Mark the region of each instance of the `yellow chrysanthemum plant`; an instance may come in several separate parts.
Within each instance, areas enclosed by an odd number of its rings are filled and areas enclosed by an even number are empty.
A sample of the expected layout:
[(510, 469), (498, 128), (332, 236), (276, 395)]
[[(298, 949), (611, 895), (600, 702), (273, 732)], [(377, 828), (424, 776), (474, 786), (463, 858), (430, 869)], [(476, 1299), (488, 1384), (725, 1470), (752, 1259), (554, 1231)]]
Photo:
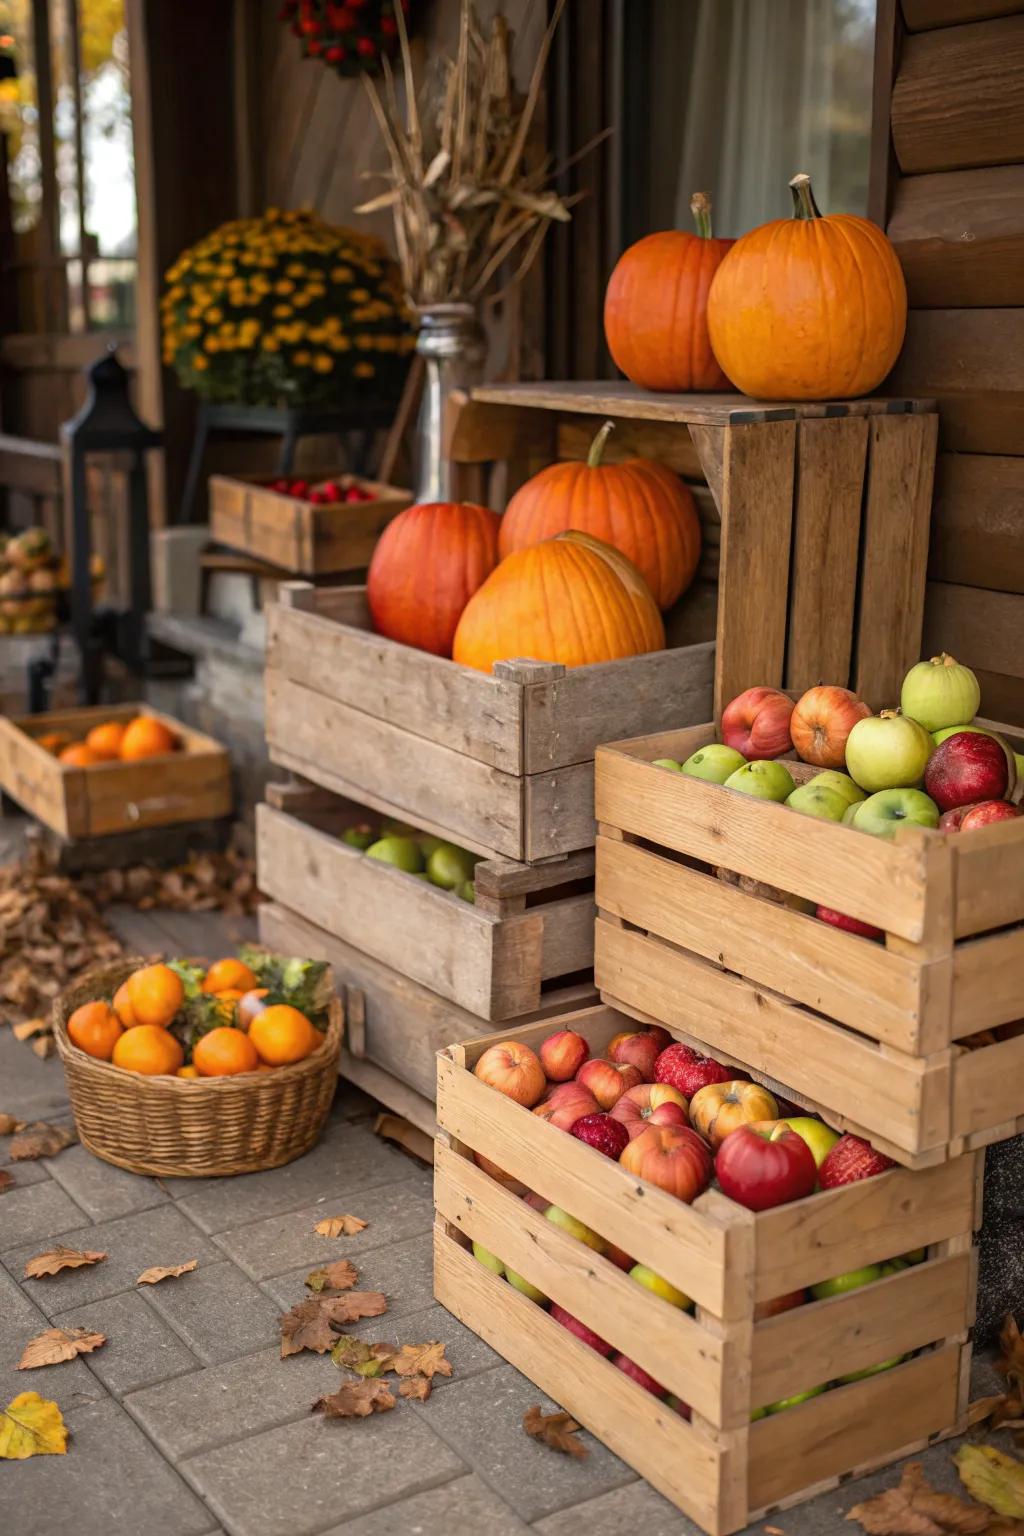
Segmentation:
[(271, 208), (262, 217), (226, 223), (184, 252), (167, 272), (161, 304), (164, 364), (173, 367), (181, 384), (209, 401), (267, 406), (342, 407), (360, 397), (385, 402), (398, 398), (415, 341), (413, 321), (404, 301), (399, 269), (377, 238), (326, 223), (309, 210), (284, 212)]

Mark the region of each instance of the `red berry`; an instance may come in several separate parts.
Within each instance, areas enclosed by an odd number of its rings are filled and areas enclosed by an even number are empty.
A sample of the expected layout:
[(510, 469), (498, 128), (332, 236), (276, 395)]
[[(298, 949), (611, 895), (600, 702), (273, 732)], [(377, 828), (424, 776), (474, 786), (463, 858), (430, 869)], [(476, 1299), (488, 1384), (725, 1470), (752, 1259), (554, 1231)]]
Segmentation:
[(616, 1162), (629, 1141), (629, 1134), (625, 1126), (605, 1113), (587, 1114), (575, 1121), (570, 1128), (570, 1134)]
[(304, 34), (314, 39), (322, 34), (322, 23), (314, 19), (304, 19), (301, 23), (301, 28)]
[(272, 491), (283, 494), (288, 494), (289, 490), (289, 483), (286, 479), (280, 478), (273, 481), (269, 487)]
[(341, 498), (341, 492), (337, 484), (333, 481), (328, 481), (322, 488), (323, 493), (329, 502), (338, 502)]
[(388, 36), (393, 36), (397, 35), (397, 24), (393, 17), (388, 16), (381, 18), (380, 27), (382, 33)]
[(295, 497), (300, 497), (305, 498), (308, 494), (309, 488), (308, 483), (303, 479), (294, 479), (290, 485), (290, 494)]
[(309, 492), (308, 499), (309, 503), (318, 505), (325, 504), (328, 499), (320, 489), (314, 489)]
[(362, 500), (362, 495), (357, 487), (349, 487), (344, 494), (344, 499), (346, 503), (354, 503)]
[(344, 48), (338, 45), (333, 45), (327, 49), (324, 56), (327, 61), (331, 63), (337, 63), (342, 61), (345, 56), (345, 52)]
[(307, 56), (316, 57), (320, 55), (322, 51), (322, 45), (318, 40), (312, 39), (306, 43), (306, 50)]
[(365, 57), (376, 56), (377, 52), (377, 46), (371, 38), (363, 36), (359, 38), (356, 45), (358, 53)]

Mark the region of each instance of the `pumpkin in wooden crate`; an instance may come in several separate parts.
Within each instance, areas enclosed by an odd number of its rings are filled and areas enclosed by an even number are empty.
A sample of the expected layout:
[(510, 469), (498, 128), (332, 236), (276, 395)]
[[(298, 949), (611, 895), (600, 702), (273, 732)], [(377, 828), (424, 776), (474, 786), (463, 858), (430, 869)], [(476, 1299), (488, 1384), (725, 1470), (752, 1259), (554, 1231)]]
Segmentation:
[(862, 396), (877, 387), (890, 371), (900, 351), (906, 327), (907, 297), (902, 270), (890, 241), (873, 222), (855, 215), (822, 215), (815, 204), (809, 176), (801, 173), (790, 182), (795, 216), (761, 225), (738, 240), (715, 274), (708, 302), (709, 331), (715, 355), (731, 381), (744, 393), (763, 400), (811, 400)]
[(502, 558), (571, 528), (585, 532), (623, 552), (640, 571), (659, 607), (666, 610), (692, 582), (700, 555), (701, 527), (692, 493), (680, 478), (658, 462), (637, 457), (618, 464), (602, 464), (602, 453), (615, 423), (606, 422), (595, 437), (586, 461), (552, 464), (528, 481), (513, 495), (500, 522), (499, 547)]
[(560, 663), (568, 667), (604, 662), (664, 648), (665, 637), (661, 614), (639, 570), (617, 549), (585, 533), (569, 529), (548, 540), (515, 552), (502, 561), (467, 604), (454, 638), (453, 660), (488, 673), (495, 661), (518, 658)]
[(712, 350), (707, 323), (707, 303), (713, 277), (735, 241), (711, 236), (711, 200), (706, 193), (695, 193), (690, 201), (697, 232), (663, 231), (646, 236), (628, 248), (617, 262), (607, 286), (604, 309), (605, 337), (613, 360), (627, 378), (644, 389), (671, 392), (727, 390), (730, 385)]
[(374, 550), (367, 577), (367, 598), (375, 629), (388, 638), (442, 656), (450, 656), (454, 633), (467, 602), (498, 563), (498, 513), (471, 503), (421, 503), (405, 509), (386, 527)]

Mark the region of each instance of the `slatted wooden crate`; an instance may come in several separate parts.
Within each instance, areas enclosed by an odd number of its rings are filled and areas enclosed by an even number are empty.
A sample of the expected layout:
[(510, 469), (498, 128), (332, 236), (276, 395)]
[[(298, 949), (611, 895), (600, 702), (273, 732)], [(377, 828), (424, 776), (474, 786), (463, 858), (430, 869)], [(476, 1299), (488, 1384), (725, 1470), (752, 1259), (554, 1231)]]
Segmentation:
[[(19, 717), (0, 717), (0, 790), (64, 839), (83, 839), (136, 830), (225, 817), (233, 810), (229, 754), (217, 741), (141, 703), (84, 707)], [(93, 726), (109, 721), (127, 722), (141, 714), (160, 720), (174, 733), (181, 746), (171, 754), (134, 761), (111, 761), (78, 768), (62, 764), (37, 739), (52, 732), (65, 732), (80, 741)]]
[[(975, 1283), (973, 1233), (980, 1224), (981, 1153), (918, 1172), (903, 1169), (761, 1213), (749, 1213), (712, 1188), (690, 1206), (644, 1182), (477, 1080), (471, 1069), (488, 1044), (510, 1037), (536, 1047), (551, 1029), (567, 1026), (585, 1035), (597, 1055), (628, 1021), (611, 1008), (602, 1007), (453, 1046), (438, 1057), (437, 1113), (440, 1130), (435, 1152), (435, 1294), (442, 1303), (713, 1536), (726, 1536), (849, 1475), (885, 1464), (966, 1426)], [(510, 1193), (474, 1163), (475, 1151), (665, 1278), (697, 1303), (693, 1317), (672, 1307)], [(686, 1422), (475, 1259), (467, 1245), (475, 1239), (691, 1406), (693, 1422)], [(848, 1293), (758, 1320), (757, 1305), (861, 1266), (897, 1256), (927, 1246), (927, 1261)], [(897, 1366), (752, 1422), (754, 1410), (913, 1351), (921, 1352)]]
[(344, 829), (368, 820), (364, 807), (315, 791), (311, 793), (292, 785), (269, 785), (266, 804), (257, 807), (257, 845), (260, 888), (271, 898), (481, 1019), (498, 1020), (527, 1014), (541, 1005), (543, 990), (593, 967), (593, 850), (573, 854), (563, 861), (533, 867), (501, 860), (482, 860), (475, 869), (476, 903), (469, 903), (423, 879), (370, 858), (341, 839)]
[(212, 476), (209, 481), (210, 531), (212, 539), (298, 576), (312, 576), (367, 569), (378, 538), (389, 522), (413, 500), (409, 492), (349, 474), (310, 478), (310, 489), (321, 489), (330, 480), (344, 490), (355, 484), (374, 495), (371, 501), (323, 505), (274, 491), (264, 478)]
[[(598, 752), (596, 790), (598, 815), (596, 977), (602, 996), (636, 1016), (650, 1017), (794, 1090), (789, 1094), (864, 1136), (903, 1164), (921, 1167), (1024, 1129), (1024, 1034), (967, 1050), (959, 1041), (1024, 1017), (1024, 821), (1010, 821), (959, 836), (906, 827), (891, 843), (653, 765), (663, 755), (681, 761), (716, 737), (712, 725), (607, 746)], [(841, 911), (886, 931), (884, 945), (840, 930), (770, 898), (764, 887)], [(722, 869), (741, 880), (715, 878)]]

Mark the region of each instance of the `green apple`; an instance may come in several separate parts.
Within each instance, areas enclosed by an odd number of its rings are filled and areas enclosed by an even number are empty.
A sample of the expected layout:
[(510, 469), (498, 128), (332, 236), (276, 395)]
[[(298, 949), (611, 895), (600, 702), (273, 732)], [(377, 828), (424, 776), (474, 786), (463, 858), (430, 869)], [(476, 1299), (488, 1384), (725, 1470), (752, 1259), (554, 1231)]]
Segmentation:
[(766, 1407), (761, 1407), (752, 1411), (750, 1418), (751, 1424), (768, 1416), (770, 1410)]
[(510, 1285), (533, 1302), (542, 1305), (546, 1305), (550, 1299), (545, 1294), (520, 1275), (507, 1268), (504, 1273)]
[(382, 823), (382, 836), (388, 837), (393, 836), (414, 838), (418, 840), (422, 835), (417, 829), (406, 823), (393, 818), (386, 818)]
[(901, 689), (900, 707), (903, 714), (919, 722), (930, 732), (973, 721), (981, 700), (980, 685), (974, 672), (945, 652), (921, 661), (911, 667), (904, 678)]
[(503, 1261), (476, 1241), (471, 1244), (474, 1256), (479, 1262), (499, 1275), (503, 1274), (505, 1269)]
[(725, 786), (752, 796), (783, 803), (794, 791), (795, 785), (789, 770), (780, 762), (773, 760), (756, 760), (744, 764), (725, 780)]
[(720, 743), (714, 743), (700, 749), (689, 757), (681, 766), (681, 772), (689, 776), (722, 785), (735, 772), (744, 766), (745, 760), (740, 752), (735, 749)]
[(479, 860), (477, 856), (451, 843), (441, 842), (428, 857), (426, 866), (428, 875), (432, 883), (448, 890), (455, 889), (464, 882), (473, 878), (475, 866)]
[(840, 793), (848, 804), (855, 803), (865, 798), (864, 794), (851, 777), (847, 774), (837, 770), (829, 769), (816, 774), (808, 783), (815, 786), (826, 788)]
[(816, 1164), (819, 1168), (833, 1145), (840, 1139), (839, 1134), (819, 1120), (812, 1117), (799, 1116), (786, 1119), (785, 1123), (793, 1129), (805, 1142), (811, 1151)]
[(927, 763), (935, 744), (929, 732), (916, 720), (892, 711), (884, 711), (879, 715), (858, 720), (850, 731), (846, 744), (847, 769), (857, 785), (869, 793), (918, 784), (922, 780)]
[(422, 873), (424, 861), (420, 847), (415, 838), (389, 834), (371, 845), (366, 851), (366, 857), (391, 865), (408, 873)]
[(544, 1212), (547, 1219), (598, 1253), (603, 1253), (607, 1246), (604, 1239), (559, 1207), (552, 1205)]
[(821, 819), (841, 822), (849, 803), (838, 791), (817, 785), (813, 781), (799, 786), (790, 794), (785, 803), (792, 809), (802, 814)]
[(836, 1379), (838, 1384), (847, 1384), (859, 1381), (892, 1369), (904, 1361), (908, 1356), (904, 1354), (866, 1368), (840, 1376)]
[(922, 791), (915, 789), (891, 789), (875, 793), (856, 805), (855, 812), (849, 824), (858, 830), (883, 838), (892, 838), (902, 825), (916, 825), (928, 828), (937, 828), (939, 821), (939, 808), (932, 799)]
[(378, 838), (378, 833), (370, 826), (366, 824), (356, 825), (344, 829), (341, 835), (341, 840), (350, 846), (365, 852)]
[(882, 1273), (881, 1264), (872, 1264), (817, 1283), (810, 1288), (814, 1299), (818, 1300), (845, 1293), (874, 1282), (880, 1278)]
[(804, 1402), (825, 1392), (827, 1387), (823, 1384), (768, 1405), (765, 1411), (770, 1415), (780, 1412)]
[(1016, 767), (1016, 777), (1018, 783), (1024, 783), (1024, 754), (1016, 753), (1015, 751), (1014, 755)]
[(907, 1260), (901, 1257), (898, 1257), (884, 1262), (881, 1266), (881, 1273), (883, 1278), (903, 1271), (910, 1266)]
[(849, 804), (842, 817), (842, 825), (847, 826), (851, 826), (854, 824), (855, 816), (857, 810), (862, 801), (856, 801)]
[(432, 853), (438, 848), (446, 845), (445, 840), (431, 834), (416, 834), (416, 840), (419, 844), (425, 860), (429, 860)]
[(909, 1265), (913, 1266), (924, 1262), (927, 1257), (927, 1247), (919, 1247), (901, 1256)]
[(475, 882), (472, 880), (464, 880), (456, 889), (456, 893), (460, 899), (471, 904), (475, 903)]
[(948, 726), (931, 733), (936, 747), (953, 735), (965, 732), (989, 735), (999, 739), (996, 733), (988, 731), (974, 724)]
[(670, 758), (660, 758), (652, 760), (652, 765), (668, 769), (674, 771), (681, 771), (681, 765), (677, 760)]
[(655, 1294), (661, 1297), (672, 1305), (683, 1310), (689, 1310), (693, 1305), (692, 1300), (648, 1267), (639, 1263), (629, 1270), (630, 1277)]

